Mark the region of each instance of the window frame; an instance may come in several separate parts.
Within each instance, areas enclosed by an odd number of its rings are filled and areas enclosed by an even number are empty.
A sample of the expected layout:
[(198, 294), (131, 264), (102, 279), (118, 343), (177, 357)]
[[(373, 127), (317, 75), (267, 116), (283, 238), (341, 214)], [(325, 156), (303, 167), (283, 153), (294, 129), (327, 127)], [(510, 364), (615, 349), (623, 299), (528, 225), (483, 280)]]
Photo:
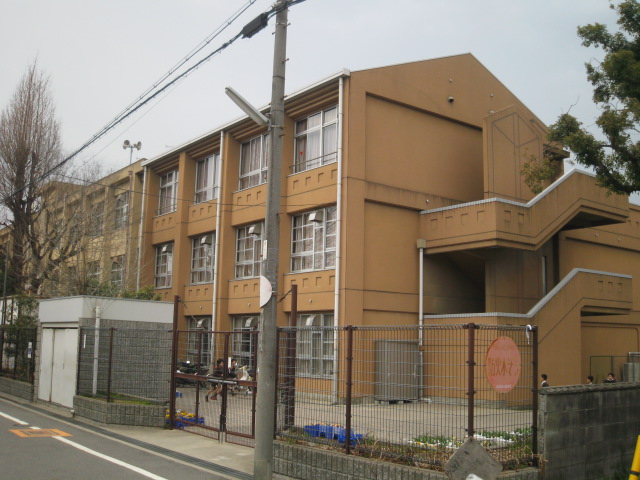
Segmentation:
[[(267, 171), (268, 167), (267, 162), (268, 157), (267, 153), (270, 147), (270, 139), (269, 134), (261, 134), (245, 142), (241, 145), (240, 152), (239, 170), (238, 179), (238, 189), (243, 190), (267, 183)], [(257, 152), (259, 165), (251, 170), (246, 169), (251, 167), (245, 163), (248, 161), (249, 165), (256, 154), (252, 152), (251, 148), (256, 148), (259, 142), (260, 153)], [(250, 149), (247, 155), (247, 149)]]
[(160, 176), (159, 185), (158, 212), (158, 216), (168, 214), (176, 211), (177, 207), (177, 195), (179, 180), (179, 169), (174, 169)]
[[(188, 316), (187, 319), (187, 360), (197, 364), (201, 363), (206, 366), (211, 364), (212, 360), (212, 335), (204, 332), (212, 332), (212, 316), (203, 315), (205, 316)], [(201, 356), (198, 359), (198, 338), (202, 337), (202, 344), (200, 352)], [(198, 322), (202, 320), (202, 326), (198, 327)]]
[[(338, 141), (337, 143), (339, 126), (337, 105), (323, 109), (296, 121), (294, 137), (294, 158), (293, 173), (299, 173), (333, 163), (337, 162)], [(301, 150), (303, 141), (307, 144), (310, 136), (318, 132), (319, 134), (317, 141), (319, 154), (313, 158), (307, 158), (308, 146)], [(335, 142), (331, 151), (325, 151), (328, 149), (326, 143), (329, 129), (335, 129)], [(319, 124), (301, 129), (304, 122), (309, 123), (310, 119), (320, 114), (320, 119)], [(326, 118), (328, 112), (335, 112), (335, 116), (328, 120)]]
[[(264, 228), (264, 223), (260, 222), (255, 224), (243, 226), (236, 229), (235, 275), (235, 279), (255, 278), (261, 276), (262, 266), (262, 233), (256, 234), (250, 234), (249, 229), (253, 226), (259, 226), (261, 233)], [(247, 260), (248, 252), (252, 253), (251, 258)], [(247, 245), (248, 242), (252, 242), (250, 246)]]
[(129, 203), (129, 190), (119, 194), (115, 197), (114, 218), (114, 230), (118, 230), (126, 227), (128, 223)]
[[(235, 315), (231, 317), (231, 329), (235, 333), (231, 335), (230, 350), (230, 355), (238, 361), (238, 366), (247, 366), (250, 368), (255, 367), (254, 362), (257, 346), (256, 325), (260, 315), (255, 313), (254, 315)], [(246, 326), (249, 320), (250, 325)]]
[[(117, 287), (121, 291), (124, 287), (125, 263), (125, 256), (124, 254), (118, 255), (111, 258), (112, 262), (111, 265), (110, 280), (110, 284)], [(119, 267), (114, 267), (115, 265), (119, 265)]]
[[(321, 378), (329, 378), (333, 377), (335, 335), (334, 324), (334, 312), (315, 312), (299, 314), (296, 323), (298, 330), (296, 338), (296, 370), (297, 374), (304, 377)], [(312, 318), (313, 325), (307, 326), (307, 321)]]
[(87, 236), (93, 238), (98, 237), (104, 235), (104, 214), (105, 208), (104, 201), (100, 201), (91, 205), (90, 216), (88, 220)]
[[(219, 190), (218, 177), (220, 165), (220, 153), (215, 153), (196, 162), (195, 176), (194, 205), (218, 198), (219, 194)], [(204, 176), (202, 170), (207, 170)]]
[[(214, 231), (210, 233), (198, 236), (192, 238), (190, 277), (190, 284), (204, 284), (213, 282), (213, 270), (215, 262), (215, 245), (216, 235)], [(210, 243), (202, 243), (203, 238)]]
[[(336, 220), (337, 214), (336, 205), (305, 212), (292, 217), (291, 222), (291, 272), (300, 272), (324, 270), (335, 268), (336, 242)], [(322, 221), (309, 221), (310, 215), (315, 212), (322, 212)]]
[(173, 242), (168, 242), (156, 246), (155, 264), (154, 273), (154, 288), (158, 289), (171, 288), (172, 284), (173, 256), (173, 250), (174, 246)]

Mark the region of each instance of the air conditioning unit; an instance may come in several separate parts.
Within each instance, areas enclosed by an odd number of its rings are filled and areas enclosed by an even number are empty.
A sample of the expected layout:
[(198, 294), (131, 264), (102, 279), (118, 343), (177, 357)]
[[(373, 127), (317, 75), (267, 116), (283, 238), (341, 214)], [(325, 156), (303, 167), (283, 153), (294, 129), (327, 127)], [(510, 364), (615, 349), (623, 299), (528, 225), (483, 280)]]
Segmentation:
[(255, 236), (261, 235), (262, 231), (262, 225), (260, 224), (255, 224), (251, 226), (250, 226), (248, 230), (249, 235), (257, 235)]
[(203, 245), (212, 245), (212, 234), (211, 234), (203, 236), (200, 240), (200, 244)]

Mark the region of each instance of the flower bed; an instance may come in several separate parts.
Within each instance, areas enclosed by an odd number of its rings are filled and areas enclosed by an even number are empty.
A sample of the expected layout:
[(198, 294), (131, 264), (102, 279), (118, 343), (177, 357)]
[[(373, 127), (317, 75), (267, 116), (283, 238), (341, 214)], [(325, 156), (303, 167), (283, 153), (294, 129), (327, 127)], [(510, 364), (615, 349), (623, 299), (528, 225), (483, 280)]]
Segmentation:
[[(203, 416), (198, 416), (197, 419), (195, 414), (183, 410), (179, 410), (175, 412), (174, 423), (174, 428), (183, 429), (188, 426), (204, 425), (205, 421)], [(167, 408), (165, 416), (165, 423), (168, 425), (170, 422), (170, 413)]]

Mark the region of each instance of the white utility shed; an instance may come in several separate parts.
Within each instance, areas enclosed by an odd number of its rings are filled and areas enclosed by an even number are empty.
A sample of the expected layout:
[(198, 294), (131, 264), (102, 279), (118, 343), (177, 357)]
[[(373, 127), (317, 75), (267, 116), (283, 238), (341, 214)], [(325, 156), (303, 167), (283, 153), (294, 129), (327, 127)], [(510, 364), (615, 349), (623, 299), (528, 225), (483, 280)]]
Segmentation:
[[(101, 319), (148, 323), (149, 322), (171, 324), (173, 315), (173, 303), (143, 300), (138, 300), (88, 296), (78, 296), (39, 300), (39, 318), (42, 328), (42, 335), (39, 346), (40, 354), (38, 382), (38, 399), (72, 408), (76, 388), (78, 361), (79, 328), (81, 320), (85, 320), (82, 325), (95, 326), (97, 306)], [(88, 324), (86, 320), (93, 320)]]

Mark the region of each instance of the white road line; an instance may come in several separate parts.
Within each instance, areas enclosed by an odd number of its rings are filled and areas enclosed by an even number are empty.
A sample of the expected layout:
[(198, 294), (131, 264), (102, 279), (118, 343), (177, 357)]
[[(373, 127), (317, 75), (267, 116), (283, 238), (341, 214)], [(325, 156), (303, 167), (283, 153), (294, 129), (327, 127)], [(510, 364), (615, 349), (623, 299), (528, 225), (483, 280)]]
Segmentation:
[(1, 416), (10, 420), (21, 425), (28, 425), (28, 422), (25, 422), (18, 419), (2, 412), (0, 412), (0, 416)]
[(140, 468), (134, 466), (124, 462), (112, 457), (102, 454), (96, 451), (83, 446), (75, 442), (68, 440), (67, 438), (54, 436), (53, 438), (76, 448), (80, 450), (98, 457), (133, 471), (138, 473), (148, 478), (155, 480), (167, 480), (166, 478), (159, 476)]
[[(153, 480), (167, 480), (166, 478), (159, 476), (140, 468), (117, 459), (100, 453), (96, 451), (72, 441), (71, 441), (64, 437), (53, 436), (53, 438), (76, 448), (80, 450), (98, 457), (133, 471)], [(21, 425), (28, 425), (28, 423), (4, 413), (0, 412), (0, 416), (1, 416)], [(33, 426), (29, 428), (39, 430), (42, 428)]]

